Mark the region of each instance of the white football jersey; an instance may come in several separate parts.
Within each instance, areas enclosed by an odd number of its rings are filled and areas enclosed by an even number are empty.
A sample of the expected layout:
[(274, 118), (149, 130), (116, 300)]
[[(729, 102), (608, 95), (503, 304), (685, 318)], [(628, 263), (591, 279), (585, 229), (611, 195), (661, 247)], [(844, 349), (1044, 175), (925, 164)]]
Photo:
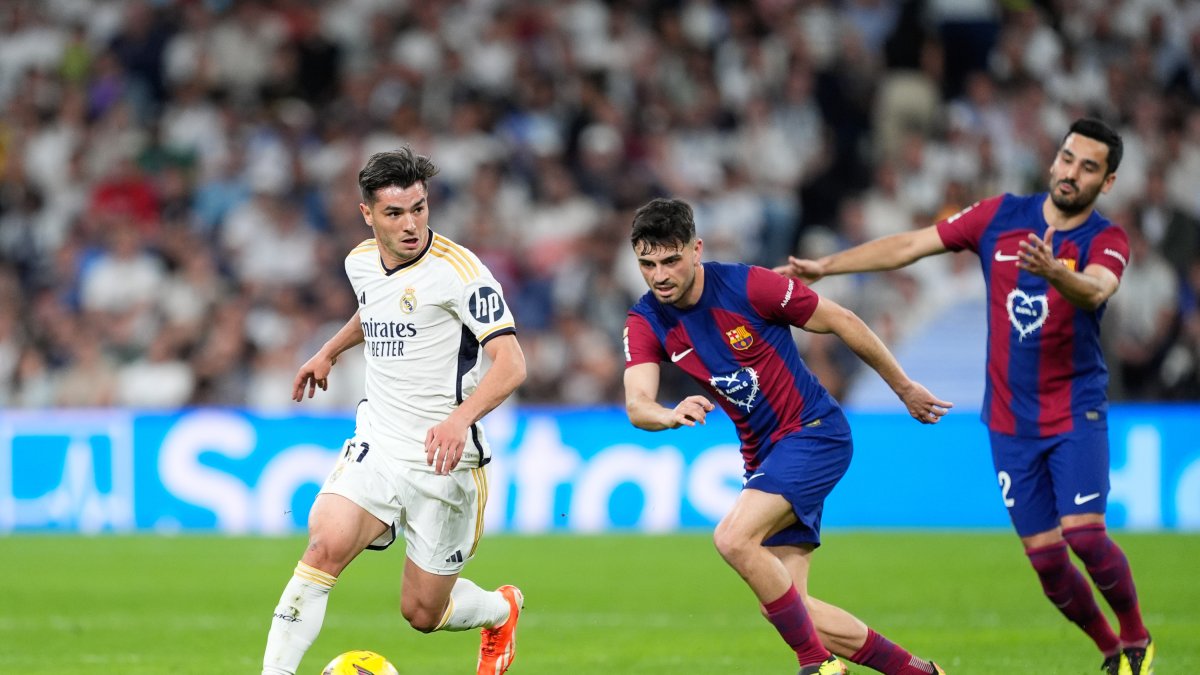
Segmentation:
[[(482, 344), (499, 335), (515, 333), (515, 323), (504, 299), (501, 287), (477, 255), (431, 230), (428, 244), (417, 257), (389, 272), (382, 263), (375, 239), (367, 239), (349, 253), (345, 261), (346, 272), (356, 294), (363, 333), (366, 368), (365, 403), (360, 406), (357, 435), (371, 438), (378, 448), (404, 460), (426, 463), (424, 447), (427, 431), (445, 419), (475, 389), (481, 377)], [(460, 468), (485, 465), (492, 457), (480, 423), (470, 428)]]

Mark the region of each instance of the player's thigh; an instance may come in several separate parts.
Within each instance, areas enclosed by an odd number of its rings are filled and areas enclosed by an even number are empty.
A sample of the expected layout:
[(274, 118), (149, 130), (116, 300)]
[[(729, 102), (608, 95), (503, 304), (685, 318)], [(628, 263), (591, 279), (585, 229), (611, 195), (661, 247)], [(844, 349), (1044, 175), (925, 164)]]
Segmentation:
[(387, 529), (387, 525), (357, 504), (339, 494), (323, 493), (316, 498), (309, 517), (309, 544), (302, 558), (304, 563), (336, 576), (373, 540)]
[(309, 518), (310, 550), (316, 545), (316, 554), (328, 556), (344, 565), (375, 539), (391, 540), (392, 524), (399, 518), (400, 510), (395, 482), (392, 478), (394, 471), (393, 463), (382, 449), (362, 435), (357, 435), (347, 441), (339, 458), (322, 486)]
[(783, 526), (771, 530), (764, 544), (770, 546), (810, 544), (820, 546), (820, 531), (824, 502), (850, 466), (853, 453), (853, 443), (848, 423), (840, 412), (820, 420), (820, 426), (808, 426), (801, 432), (784, 437), (777, 442), (765, 460), (746, 477), (745, 492), (753, 489), (782, 496), (791, 506), (793, 518)]
[(794, 523), (796, 519), (792, 506), (784, 496), (754, 489), (744, 489), (738, 496), (732, 508), (719, 523), (714, 534), (720, 548), (721, 541), (742, 540), (749, 540), (758, 545), (768, 536)]
[(1060, 516), (1105, 513), (1110, 486), (1109, 477), (1109, 443), (1107, 426), (1104, 421), (1082, 421), (1074, 430), (1060, 436), (1048, 458), (1048, 462), (1055, 487), (1056, 504)]
[(1047, 458), (1054, 439), (1029, 438), (990, 432), (992, 457), (1002, 501), (1018, 534), (1025, 537), (1057, 528), (1059, 515), (1057, 510), (1053, 480)]
[(453, 471), (447, 475), (438, 475), (424, 467), (413, 467), (400, 473), (400, 497), (404, 510), (404, 516), (401, 520), (405, 539), (407, 559), (419, 568), (433, 575), (445, 576), (459, 573), (467, 561), (473, 556), (483, 531), (483, 517), (488, 487), (486, 471), (482, 467)]

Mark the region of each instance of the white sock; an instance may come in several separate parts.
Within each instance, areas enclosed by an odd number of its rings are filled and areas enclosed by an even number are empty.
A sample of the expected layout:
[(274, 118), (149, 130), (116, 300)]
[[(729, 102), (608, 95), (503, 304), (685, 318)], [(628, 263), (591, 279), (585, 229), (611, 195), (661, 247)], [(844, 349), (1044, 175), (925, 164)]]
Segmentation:
[(294, 675), (305, 653), (315, 640), (321, 628), (326, 610), (329, 592), (336, 582), (336, 577), (303, 563), (299, 562), (281, 597), (279, 604), (275, 609), (267, 641), (262, 671), (263, 675)]
[(485, 591), (469, 579), (459, 578), (454, 585), (446, 612), (436, 630), (460, 631), (483, 627), (492, 627), (500, 625), (509, 619), (509, 604), (502, 594), (496, 591)]

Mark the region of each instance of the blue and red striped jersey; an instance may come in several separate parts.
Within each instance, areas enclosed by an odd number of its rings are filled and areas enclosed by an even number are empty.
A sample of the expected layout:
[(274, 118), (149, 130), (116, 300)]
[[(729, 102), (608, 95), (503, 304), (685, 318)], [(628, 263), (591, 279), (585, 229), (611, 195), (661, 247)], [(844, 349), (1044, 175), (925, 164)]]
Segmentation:
[[(1026, 437), (1045, 437), (1072, 431), (1076, 420), (1106, 414), (1108, 375), (1101, 348), (1099, 331), (1104, 305), (1094, 311), (1078, 308), (1061, 295), (1046, 279), (1017, 268), (1019, 245), (1032, 232), (1043, 238), (1048, 225), (1041, 209), (1047, 193), (1026, 196), (1002, 195), (982, 201), (935, 225), (946, 248), (955, 251), (969, 249), (979, 255), (988, 295), (988, 337), (985, 398), (981, 417), (992, 431)], [(1081, 271), (1093, 264), (1107, 268), (1120, 278), (1130, 257), (1126, 232), (1094, 210), (1082, 225), (1067, 231), (1055, 231), (1052, 242), (1055, 257), (1073, 271)]]
[(779, 438), (799, 431), (838, 409), (838, 405), (803, 362), (791, 335), (790, 326), (804, 326), (816, 309), (819, 296), (805, 285), (766, 269), (739, 264), (704, 262), (704, 288), (696, 305), (683, 310), (660, 302), (648, 291), (628, 313), (624, 337), (626, 366), (671, 361), (703, 386), (736, 424), (746, 470), (754, 470)]

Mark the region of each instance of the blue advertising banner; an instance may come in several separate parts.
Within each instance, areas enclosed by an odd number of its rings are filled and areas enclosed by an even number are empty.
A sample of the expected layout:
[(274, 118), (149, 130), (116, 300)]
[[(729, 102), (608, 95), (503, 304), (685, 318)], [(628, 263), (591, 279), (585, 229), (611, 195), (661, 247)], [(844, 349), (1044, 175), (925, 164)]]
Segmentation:
[[(263, 416), (231, 409), (199, 409), (159, 414), (118, 411), (0, 412), (0, 532), (208, 531), (274, 534), (302, 531), (310, 505), (354, 423), (350, 416)], [(496, 459), (489, 466), (490, 496), (486, 523), (490, 532), (601, 532), (619, 530), (655, 532), (711, 528), (728, 509), (741, 487), (740, 457), (732, 423), (715, 414), (707, 426), (652, 433), (632, 429), (621, 409), (500, 408), (485, 421)], [(826, 527), (1002, 528), (1009, 525), (988, 450), (986, 431), (974, 414), (956, 410), (936, 426), (919, 426), (904, 414), (850, 413), (856, 453), (850, 470), (826, 504)], [(1200, 406), (1117, 406), (1111, 411), (1112, 487), (1109, 503), (1110, 526), (1131, 529), (1200, 530)]]

